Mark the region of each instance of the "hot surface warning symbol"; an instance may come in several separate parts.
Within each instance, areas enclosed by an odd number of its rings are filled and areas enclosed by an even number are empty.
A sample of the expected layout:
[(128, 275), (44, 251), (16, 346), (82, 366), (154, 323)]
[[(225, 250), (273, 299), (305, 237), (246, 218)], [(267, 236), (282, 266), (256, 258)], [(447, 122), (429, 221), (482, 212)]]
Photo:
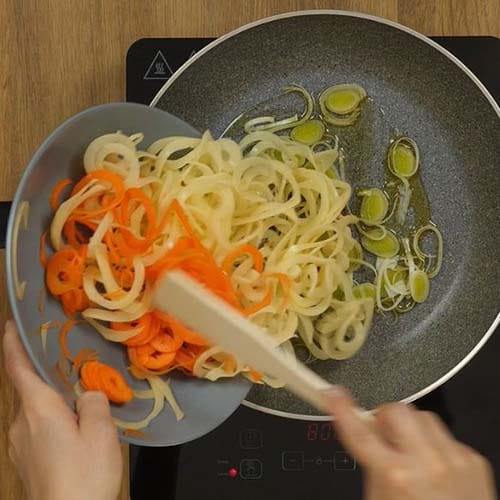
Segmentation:
[(169, 78), (173, 73), (171, 68), (163, 54), (159, 49), (147, 70), (143, 78), (145, 80), (165, 80)]

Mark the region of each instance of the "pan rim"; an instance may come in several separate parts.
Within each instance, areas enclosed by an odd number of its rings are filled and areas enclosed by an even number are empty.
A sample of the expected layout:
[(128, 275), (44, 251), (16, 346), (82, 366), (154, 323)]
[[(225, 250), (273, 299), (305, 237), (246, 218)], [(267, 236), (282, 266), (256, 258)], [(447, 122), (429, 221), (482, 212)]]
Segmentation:
[(313, 10), (302, 10), (283, 13), (256, 20), (241, 26), (217, 38), (198, 51), (176, 70), (158, 91), (148, 106), (155, 107), (158, 102), (165, 92), (186, 69), (202, 56), (221, 43), (243, 32), (258, 26), (264, 24), (277, 20), (303, 16), (318, 15), (333, 15), (358, 18), (374, 21), (394, 28), (407, 33), (424, 42), (443, 54), (462, 70), (474, 83), (480, 90), (488, 100), (499, 117), (500, 117), (500, 106), (478, 77), (459, 59), (446, 49), (433, 40), (419, 32), (399, 23), (381, 17), (354, 11), (350, 11), (330, 9), (317, 9)]
[[(163, 85), (152, 100), (149, 105), (154, 108), (167, 90), (183, 72), (206, 53), (224, 41), (252, 28), (278, 20), (295, 17), (317, 15), (330, 15), (351, 17), (364, 19), (380, 23), (402, 31), (424, 42), (445, 56), (450, 60), (470, 78), (486, 98), (500, 119), (500, 106), (488, 90), (476, 75), (459, 59), (439, 44), (426, 36), (413, 29), (396, 22), (376, 16), (353, 11), (326, 9), (317, 9), (315, 10), (303, 10), (283, 13), (256, 20), (241, 26), (219, 37), (201, 49), (189, 59), (179, 68), (174, 73)], [(470, 362), (481, 349), (500, 324), (500, 310), (496, 317), (481, 339), (476, 344), (465, 357), (452, 368), (438, 379), (422, 389), (400, 401), (404, 403), (410, 403), (426, 395), (441, 386), (455, 375)], [(297, 420), (312, 421), (329, 421), (332, 417), (325, 415), (306, 415), (286, 412), (266, 407), (249, 401), (245, 399), (242, 404), (249, 408), (275, 416)]]

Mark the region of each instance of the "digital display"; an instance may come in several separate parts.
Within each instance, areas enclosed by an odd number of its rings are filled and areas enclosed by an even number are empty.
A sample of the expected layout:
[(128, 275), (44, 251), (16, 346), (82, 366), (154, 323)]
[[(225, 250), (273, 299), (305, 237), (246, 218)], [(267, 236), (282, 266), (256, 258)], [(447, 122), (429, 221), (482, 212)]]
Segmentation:
[(306, 432), (306, 439), (309, 441), (331, 441), (336, 439), (335, 432), (331, 423), (329, 422), (323, 422), (321, 423), (311, 423), (307, 425)]

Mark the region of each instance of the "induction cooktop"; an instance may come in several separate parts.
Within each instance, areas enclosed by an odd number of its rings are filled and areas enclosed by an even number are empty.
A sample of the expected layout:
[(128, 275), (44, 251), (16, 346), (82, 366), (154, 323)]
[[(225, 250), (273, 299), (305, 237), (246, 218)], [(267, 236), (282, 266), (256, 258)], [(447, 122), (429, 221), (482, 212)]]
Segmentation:
[[(180, 446), (165, 448), (145, 448), (132, 446), (130, 454), (131, 500), (192, 500), (206, 498), (250, 500), (297, 499), (313, 495), (316, 500), (336, 498), (346, 500), (361, 499), (361, 473), (356, 463), (343, 449), (329, 422), (291, 420), (259, 412), (243, 405), (222, 426), (203, 438)], [(500, 337), (493, 335), (486, 345), (464, 369), (447, 383), (416, 403), (418, 407), (436, 412), (443, 418), (456, 437), (477, 449), (491, 461), (500, 479), (500, 397), (497, 387), (500, 380)], [(183, 63), (212, 40), (205, 38), (149, 38), (139, 40), (132, 45), (127, 54), (127, 101), (149, 104), (165, 82)], [(500, 40), (493, 37), (434, 37), (436, 41), (456, 55), (480, 78), (496, 99), (500, 101), (500, 76), (496, 62), (500, 59)]]

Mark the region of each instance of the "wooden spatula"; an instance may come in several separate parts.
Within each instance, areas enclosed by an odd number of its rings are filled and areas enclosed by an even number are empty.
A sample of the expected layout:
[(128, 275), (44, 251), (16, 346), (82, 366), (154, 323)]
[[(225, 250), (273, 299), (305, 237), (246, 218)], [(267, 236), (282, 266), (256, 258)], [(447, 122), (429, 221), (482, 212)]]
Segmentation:
[(324, 401), (324, 392), (330, 388), (330, 384), (297, 360), (296, 363), (287, 358), (279, 349), (273, 346), (264, 330), (250, 322), (222, 300), (208, 291), (184, 272), (180, 271), (173, 271), (165, 274), (157, 283), (153, 301), (156, 308), (168, 313), (205, 337), (212, 343), (219, 346), (225, 351), (233, 355), (243, 363), (260, 372), (282, 380), (288, 389), (320, 410), (327, 411)]

